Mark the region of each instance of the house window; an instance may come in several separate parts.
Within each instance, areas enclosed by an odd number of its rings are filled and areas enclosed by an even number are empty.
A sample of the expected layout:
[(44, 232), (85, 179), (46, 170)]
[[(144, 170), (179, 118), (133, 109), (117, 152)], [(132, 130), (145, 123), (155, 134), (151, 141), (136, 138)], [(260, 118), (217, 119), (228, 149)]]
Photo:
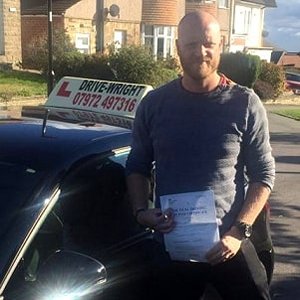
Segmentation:
[(147, 25), (143, 25), (142, 33), (143, 39), (143, 44), (150, 48), (154, 56), (159, 57), (166, 58), (174, 54), (174, 46), (173, 48), (175, 37), (175, 27), (169, 26), (161, 26)]
[(119, 49), (126, 44), (126, 31), (122, 30), (115, 30), (114, 33), (114, 45), (115, 49)]
[(77, 33), (76, 35), (75, 46), (78, 51), (82, 53), (89, 54), (90, 52), (90, 37), (89, 33)]
[(251, 8), (247, 7), (240, 6), (236, 6), (235, 11), (234, 31), (235, 34), (240, 34), (245, 35), (249, 33), (251, 22)]
[(218, 0), (218, 7), (221, 8), (228, 8), (229, 6), (229, 0)]

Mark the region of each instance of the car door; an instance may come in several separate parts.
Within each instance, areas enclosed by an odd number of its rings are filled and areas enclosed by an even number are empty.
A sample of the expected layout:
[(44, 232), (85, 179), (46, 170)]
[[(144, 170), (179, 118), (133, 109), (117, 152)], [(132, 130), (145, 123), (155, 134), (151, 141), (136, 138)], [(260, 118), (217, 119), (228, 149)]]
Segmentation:
[[(104, 153), (83, 158), (75, 163), (60, 184), (59, 193), (53, 200), (51, 207), (46, 213), (36, 231), (32, 231), (31, 241), (11, 277), (3, 294), (4, 299), (36, 299), (36, 293), (39, 292), (39, 299), (42, 299), (39, 278), (43, 273), (44, 281), (53, 282), (45, 275), (44, 266), (51, 260), (57, 262), (51, 258), (61, 251), (67, 251), (69, 257), (76, 253), (77, 261), (85, 261), (82, 257), (89, 258), (89, 264), (96, 265), (91, 260), (99, 264), (98, 267), (104, 265), (108, 269), (110, 281), (114, 282), (115, 291), (120, 285), (120, 279), (129, 276), (131, 269), (135, 272), (136, 268), (145, 258), (143, 251), (143, 241), (147, 242), (152, 235), (136, 224), (132, 216), (127, 194), (125, 178), (125, 163), (130, 149), (126, 147), (117, 149)], [(76, 273), (72, 268), (70, 273)]]

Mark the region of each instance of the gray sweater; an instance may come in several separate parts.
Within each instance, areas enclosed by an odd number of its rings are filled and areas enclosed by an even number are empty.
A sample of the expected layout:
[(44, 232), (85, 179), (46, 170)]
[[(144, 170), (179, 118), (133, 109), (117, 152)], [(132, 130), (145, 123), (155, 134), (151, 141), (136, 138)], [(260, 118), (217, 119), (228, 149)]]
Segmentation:
[(127, 174), (138, 173), (149, 177), (155, 160), (156, 192), (156, 206), (159, 206), (159, 196), (169, 194), (197, 191), (209, 188), (214, 191), (217, 217), (219, 222), (221, 235), (231, 227), (242, 207), (245, 197), (245, 188), (248, 182), (261, 182), (273, 188), (275, 173), (275, 166), (270, 147), (268, 125), (265, 109), (257, 95), (250, 89), (224, 81), (214, 91), (202, 94), (188, 92), (181, 85), (181, 80), (177, 79), (147, 94), (138, 109), (134, 124), (132, 149), (127, 162)]

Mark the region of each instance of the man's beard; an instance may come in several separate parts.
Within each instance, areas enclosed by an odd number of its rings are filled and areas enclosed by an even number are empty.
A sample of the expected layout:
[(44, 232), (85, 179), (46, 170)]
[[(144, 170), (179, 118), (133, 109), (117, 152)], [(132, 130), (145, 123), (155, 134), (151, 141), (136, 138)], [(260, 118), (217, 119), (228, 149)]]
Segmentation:
[(191, 78), (196, 81), (202, 80), (208, 77), (215, 72), (218, 68), (219, 64), (219, 60), (208, 60), (201, 62), (192, 62), (192, 63), (181, 60), (182, 70), (183, 68), (184, 73), (188, 75)]

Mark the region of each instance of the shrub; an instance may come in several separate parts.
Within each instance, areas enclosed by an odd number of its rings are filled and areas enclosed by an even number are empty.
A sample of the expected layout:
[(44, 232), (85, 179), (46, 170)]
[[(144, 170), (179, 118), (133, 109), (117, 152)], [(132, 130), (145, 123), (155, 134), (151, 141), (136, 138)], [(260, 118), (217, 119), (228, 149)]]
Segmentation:
[(162, 85), (178, 77), (178, 72), (177, 74), (176, 70), (171, 69), (159, 66), (158, 66), (155, 74), (154, 75), (152, 80), (151, 83), (147, 83), (155, 87), (157, 87)]
[(260, 73), (260, 63), (261, 65), (260, 58), (257, 56), (239, 52), (235, 53), (223, 53), (220, 60), (219, 71), (237, 83), (248, 87), (252, 88)]
[(255, 83), (253, 87), (254, 90), (261, 100), (264, 100), (273, 99), (275, 94), (273, 86), (269, 83), (258, 79)]
[(159, 59), (158, 62), (161, 63), (161, 67), (175, 71), (178, 75), (179, 74), (182, 72), (182, 69), (178, 59), (174, 57), (168, 56), (170, 57), (168, 57), (164, 59)]
[(82, 70), (84, 63), (84, 54), (81, 53), (76, 51), (72, 51), (74, 52), (67, 52), (60, 56), (59, 60), (55, 60), (53, 64), (54, 73), (55, 75), (55, 79), (58, 80), (62, 77), (65, 76), (78, 76), (79, 73), (80, 75), (80, 70)]
[(132, 46), (123, 47), (116, 51), (111, 51), (108, 58), (109, 64), (116, 76), (117, 80), (121, 81), (139, 83), (147, 84), (151, 85), (155, 87), (166, 82), (171, 80), (177, 77), (177, 72), (168, 68), (160, 61), (156, 61), (151, 53), (147, 48), (140, 46), (136, 46), (132, 45)]
[(65, 76), (71, 76), (92, 78), (99, 79), (112, 80), (116, 79), (111, 69), (108, 64), (108, 60), (107, 56), (94, 54), (92, 55), (87, 55), (77, 52), (67, 52), (61, 57), (59, 61), (56, 61), (54, 67), (56, 81)]
[(275, 63), (270, 63), (263, 61), (261, 67), (261, 72), (259, 76), (259, 79), (268, 83), (273, 87), (274, 93), (274, 98), (276, 98), (282, 94), (284, 92), (285, 88), (285, 78), (284, 71), (282, 67), (274, 64)]

